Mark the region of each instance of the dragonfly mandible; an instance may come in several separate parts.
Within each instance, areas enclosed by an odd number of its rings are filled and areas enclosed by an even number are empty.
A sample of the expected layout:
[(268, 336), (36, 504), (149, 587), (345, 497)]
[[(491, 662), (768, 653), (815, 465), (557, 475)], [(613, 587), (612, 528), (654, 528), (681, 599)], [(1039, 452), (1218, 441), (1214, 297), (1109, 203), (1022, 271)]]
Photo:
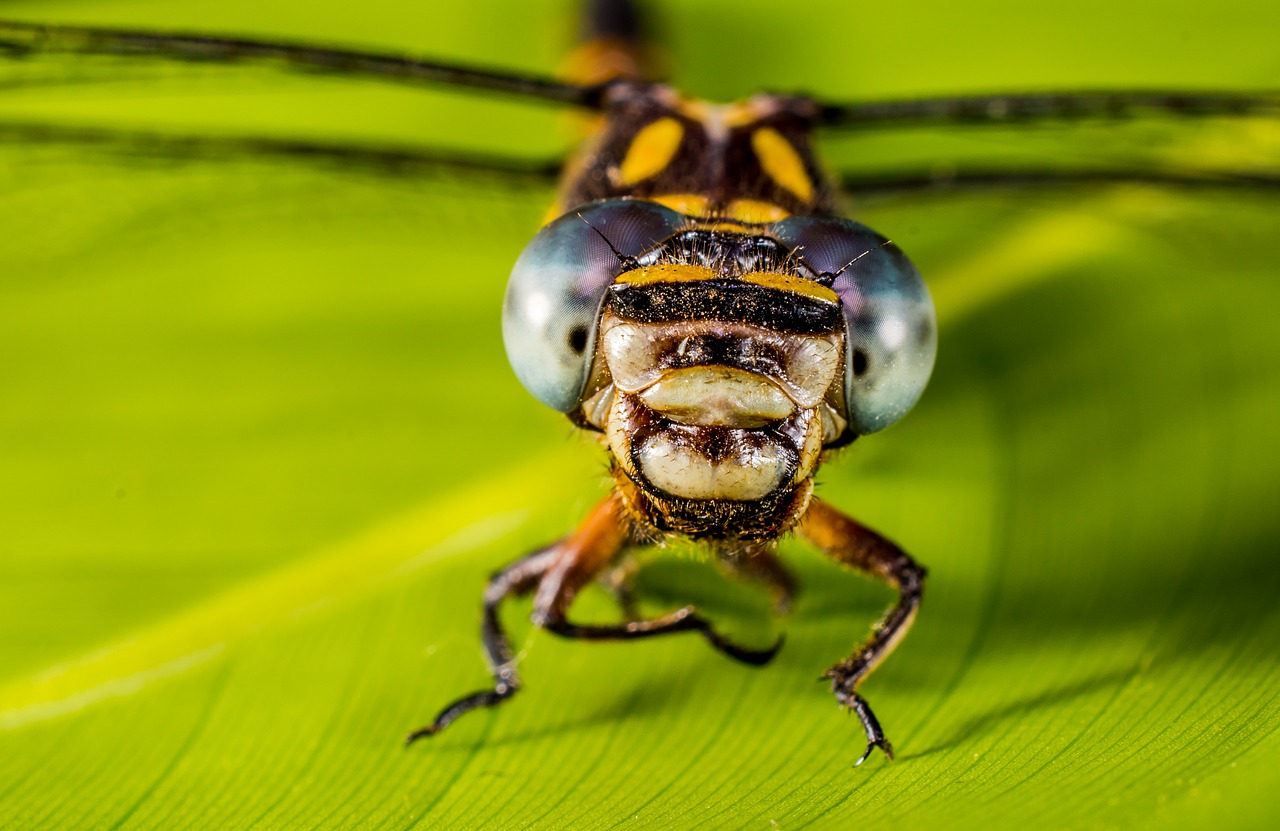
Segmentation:
[[(884, 579), (901, 593), (866, 645), (828, 671), (836, 698), (860, 717), (871, 750), (892, 751), (858, 685), (903, 637), (919, 605), (924, 572), (900, 548), (812, 497), (811, 478), (825, 451), (886, 425), (903, 414), (921, 393), (932, 362), (934, 330), (928, 296), (914, 269), (888, 239), (840, 218), (835, 184), (823, 176), (808, 144), (810, 133), (940, 122), (975, 125), (1125, 118), (1139, 113), (1189, 117), (1274, 113), (1275, 95), (1167, 90), (1000, 95), (870, 103), (830, 103), (802, 97), (764, 96), (727, 106), (711, 106), (644, 79), (641, 68), (628, 66), (628, 26), (605, 33), (621, 40), (622, 72), (582, 83), (540, 78), (301, 43), (0, 23), (0, 41), (14, 57), (38, 51), (228, 62), (270, 61), (290, 67), (397, 82), (470, 88), (604, 114), (604, 132), (568, 170), (553, 222), (534, 240), (514, 275), (508, 309), (508, 345), (517, 373), (539, 399), (607, 438), (618, 488), (573, 535), (514, 564), (494, 578), (486, 595), (484, 632), (495, 687), (458, 701), (411, 738), (436, 732), (465, 711), (507, 699), (520, 687), (513, 654), (497, 615), (498, 604), (513, 594), (534, 593), (536, 623), (568, 638), (619, 639), (695, 631), (726, 655), (764, 664), (778, 648), (748, 649), (728, 641), (691, 609), (610, 626), (576, 624), (567, 615), (578, 590), (617, 565), (628, 548), (674, 533), (706, 540), (727, 563), (787, 596), (792, 579), (770, 550), (775, 539), (794, 529), (844, 564)], [(10, 136), (139, 147), (155, 153), (194, 154), (241, 152), (410, 169), (481, 170), (551, 182), (565, 169), (493, 158), (262, 139), (179, 140), (148, 134), (10, 124)], [(862, 193), (918, 188), (1103, 181), (1146, 181), (1173, 185), (1274, 184), (1268, 177), (1241, 171), (1187, 172), (966, 170), (947, 176), (847, 177), (844, 187)]]

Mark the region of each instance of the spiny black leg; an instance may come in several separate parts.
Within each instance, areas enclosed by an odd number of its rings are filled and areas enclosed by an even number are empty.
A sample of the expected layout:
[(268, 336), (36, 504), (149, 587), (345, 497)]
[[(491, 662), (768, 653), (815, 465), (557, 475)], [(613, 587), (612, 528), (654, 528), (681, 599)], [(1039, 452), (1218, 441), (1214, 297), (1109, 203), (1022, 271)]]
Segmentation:
[(432, 723), (411, 732), (405, 738), (406, 746), (420, 738), (438, 733), (463, 714), (476, 709), (492, 707), (513, 696), (520, 688), (520, 681), (515, 662), (515, 656), (498, 614), (503, 599), (528, 593), (547, 570), (556, 556), (556, 546), (551, 546), (526, 556), (494, 575), (487, 584), (483, 597), (482, 639), (486, 652), (486, 659), (495, 682), (492, 690), (482, 690), (460, 698), (442, 710)]
[(591, 640), (628, 640), (679, 632), (697, 631), (720, 652), (748, 664), (762, 665), (771, 660), (781, 646), (782, 638), (769, 648), (757, 650), (738, 646), (717, 633), (708, 621), (698, 615), (692, 607), (685, 607), (654, 619), (630, 621), (615, 625), (578, 625), (567, 620), (567, 613), (580, 589), (606, 572), (628, 545), (634, 543), (634, 534), (621, 496), (615, 492), (609, 496), (577, 530), (557, 547), (557, 558), (538, 585), (532, 618), (534, 623), (564, 637)]
[(474, 709), (493, 706), (513, 696), (521, 687), (515, 663), (515, 657), (498, 615), (498, 609), (503, 599), (527, 593), (537, 587), (534, 621), (550, 610), (562, 617), (560, 610), (568, 605), (581, 587), (601, 574), (621, 553), (631, 535), (630, 526), (624, 521), (625, 508), (618, 494), (611, 494), (596, 507), (573, 533), (556, 543), (523, 558), (493, 576), (484, 591), (482, 638), (494, 686), (492, 690), (482, 690), (462, 698), (445, 708), (432, 723), (409, 734), (406, 743), (437, 733), (458, 717)]
[(857, 691), (858, 685), (894, 648), (910, 627), (920, 603), (925, 571), (906, 555), (895, 547), (891, 562), (885, 563), (885, 577), (900, 590), (899, 600), (874, 627), (872, 636), (852, 656), (829, 669), (824, 676), (831, 679), (833, 693), (839, 702), (859, 717), (868, 741), (866, 750), (854, 765), (860, 765), (878, 746), (891, 761), (894, 757), (893, 750), (868, 703)]
[(857, 693), (845, 694), (837, 691), (836, 696), (839, 703), (858, 716), (866, 734), (868, 744), (862, 756), (854, 763), (855, 767), (860, 766), (871, 754), (874, 748), (880, 748), (889, 760), (894, 760), (894, 752), (892, 746), (887, 739), (876, 717), (865, 700)]
[(899, 587), (900, 599), (874, 627), (872, 637), (849, 658), (830, 668), (823, 676), (831, 679), (832, 690), (838, 702), (856, 714), (862, 724), (868, 743), (864, 753), (855, 763), (856, 767), (867, 759), (875, 748), (880, 748), (891, 761), (894, 757), (893, 749), (868, 703), (857, 691), (858, 685), (893, 649), (909, 628), (920, 603), (925, 572), (904, 553), (898, 552), (899, 556), (890, 566), (891, 581)]
[(887, 582), (899, 590), (899, 599), (873, 628), (872, 636), (848, 658), (830, 668), (823, 676), (831, 679), (832, 690), (838, 702), (858, 716), (867, 738), (866, 750), (854, 765), (860, 765), (876, 748), (880, 748), (889, 759), (893, 759), (893, 750), (869, 704), (858, 692), (857, 687), (894, 649), (910, 628), (921, 601), (925, 571), (892, 542), (823, 503), (814, 500), (801, 525), (800, 533), (839, 562)]
[(772, 646), (762, 649), (754, 649), (738, 645), (716, 632), (708, 621), (696, 613), (694, 607), (685, 607), (654, 619), (631, 621), (618, 625), (580, 625), (571, 623), (561, 616), (535, 614), (534, 623), (566, 638), (589, 640), (629, 640), (682, 632), (698, 632), (719, 652), (744, 663), (757, 666), (767, 664), (779, 651), (784, 641), (781, 634)]

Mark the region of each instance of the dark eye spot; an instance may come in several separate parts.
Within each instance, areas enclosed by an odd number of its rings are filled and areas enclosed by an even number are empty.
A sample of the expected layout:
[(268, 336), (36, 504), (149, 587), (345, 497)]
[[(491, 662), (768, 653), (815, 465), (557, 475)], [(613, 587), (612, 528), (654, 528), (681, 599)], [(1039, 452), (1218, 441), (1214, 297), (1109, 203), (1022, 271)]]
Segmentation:
[(856, 377), (860, 377), (865, 374), (868, 368), (868, 357), (864, 350), (858, 349), (853, 352), (853, 372)]
[(929, 342), (933, 335), (933, 328), (932, 323), (928, 320), (922, 320), (917, 327), (916, 337), (918, 345), (923, 346)]
[(581, 354), (585, 351), (587, 344), (588, 332), (585, 326), (577, 326), (569, 331), (569, 344), (571, 348), (575, 353)]

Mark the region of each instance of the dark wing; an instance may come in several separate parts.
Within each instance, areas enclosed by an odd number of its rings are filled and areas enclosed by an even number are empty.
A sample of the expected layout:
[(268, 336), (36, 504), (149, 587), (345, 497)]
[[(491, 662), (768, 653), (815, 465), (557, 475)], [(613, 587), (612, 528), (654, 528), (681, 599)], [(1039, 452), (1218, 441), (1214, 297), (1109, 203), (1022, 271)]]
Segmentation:
[(987, 125), (1033, 122), (1049, 123), (1088, 120), (1114, 120), (1156, 116), (1195, 118), (1227, 116), (1280, 115), (1280, 92), (1269, 90), (1239, 91), (1130, 90), (1121, 91), (1046, 92), (955, 96), (879, 102), (820, 103), (820, 123), (826, 128), (854, 130), (964, 124)]
[[(462, 87), (516, 98), (591, 109), (597, 105), (601, 88), (562, 82), (553, 79), (459, 65), (392, 54), (298, 42), (207, 35), (181, 32), (158, 32), (0, 21), (0, 57), (19, 62), (36, 56), (93, 55), (142, 60), (256, 66), (430, 87)], [(266, 157), (315, 165), (333, 165), (395, 175), (493, 176), (511, 184), (549, 185), (558, 178), (561, 163), (412, 146), (309, 140), (261, 136), (203, 136), (105, 126), (72, 126), (28, 120), (0, 120), (0, 143), (77, 144), (124, 155), (196, 160), (201, 159)], [(50, 79), (37, 77), (37, 83), (48, 83)]]
[(600, 103), (603, 86), (573, 84), (549, 78), (420, 59), (392, 53), (334, 47), (303, 42), (215, 36), (194, 33), (138, 31), (118, 29), (56, 25), (0, 20), (0, 54), (15, 59), (38, 54), (79, 54), (224, 64), (259, 63), (285, 69), (373, 79), (417, 86), (460, 87), (596, 110)]
[[(992, 143), (998, 158), (950, 160), (940, 166), (934, 156), (918, 167), (905, 166), (894, 171), (847, 169), (840, 178), (845, 190), (856, 196), (978, 191), (1002, 188), (1046, 188), (1129, 183), (1180, 188), (1269, 190), (1280, 187), (1280, 166), (1234, 159), (1181, 161), (1175, 166), (1155, 164), (1153, 135), (1134, 136), (1126, 130), (1179, 120), (1212, 120), (1280, 117), (1280, 93), (1273, 91), (1114, 90), (954, 96), (878, 102), (819, 103), (819, 120), (824, 129), (849, 138), (883, 132), (914, 131), (936, 135), (972, 128), (984, 136), (1000, 136), (1007, 141), (1017, 129), (1020, 160), (1012, 160), (1008, 144)], [(1098, 131), (1069, 142), (1069, 132), (1057, 133), (1057, 139), (1029, 128), (1088, 129), (1092, 124)]]
[(854, 197), (906, 195), (916, 193), (957, 193), (1017, 188), (1065, 188), (1094, 185), (1125, 184), (1153, 185), (1190, 190), (1280, 190), (1280, 173), (1221, 170), (1194, 172), (1151, 170), (1018, 169), (1012, 170), (974, 168), (943, 171), (904, 171), (880, 174), (870, 174), (860, 171), (846, 173), (839, 176), (843, 189)]
[[(37, 54), (100, 55), (152, 60), (255, 65), (420, 86), (461, 87), (526, 99), (599, 110), (607, 85), (578, 85), (543, 77), (420, 59), (403, 55), (291, 41), (0, 21), (0, 55), (16, 60)], [(821, 126), (836, 131), (894, 130), (935, 126), (1048, 124), (1158, 116), (1194, 118), (1280, 114), (1280, 94), (1272, 91), (1124, 91), (1054, 92), (938, 97), (902, 101), (818, 103)], [(187, 136), (99, 127), (72, 127), (26, 122), (0, 122), (0, 141), (86, 144), (128, 153), (183, 158), (266, 156), (312, 163), (329, 163), (399, 174), (496, 174), (514, 181), (550, 183), (559, 175), (559, 163), (420, 148), (256, 137)], [(910, 170), (900, 173), (851, 172), (842, 177), (847, 190), (861, 194), (1131, 182), (1187, 187), (1275, 187), (1280, 176), (1254, 170), (1175, 171), (1111, 169), (1005, 169), (982, 167), (940, 173)]]
[(200, 136), (96, 126), (70, 126), (57, 124), (0, 120), (0, 142), (83, 146), (127, 156), (194, 161), (245, 158), (274, 159), (302, 164), (364, 170), (369, 173), (402, 176), (499, 177), (504, 185), (550, 186), (558, 180), (562, 164), (558, 161), (539, 162), (509, 157), (417, 147), (293, 139), (261, 136)]

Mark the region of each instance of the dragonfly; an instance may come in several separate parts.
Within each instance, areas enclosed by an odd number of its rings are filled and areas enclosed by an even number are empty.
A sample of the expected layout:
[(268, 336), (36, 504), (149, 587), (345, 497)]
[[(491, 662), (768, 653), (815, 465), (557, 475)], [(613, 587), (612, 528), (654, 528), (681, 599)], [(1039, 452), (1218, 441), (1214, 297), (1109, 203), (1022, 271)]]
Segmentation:
[(920, 606), (925, 571), (901, 548), (812, 495), (812, 478), (825, 453), (896, 422), (923, 392), (932, 363), (936, 335), (929, 296), (917, 271), (889, 238), (841, 218), (840, 190), (865, 196), (903, 192), (1136, 182), (1183, 188), (1271, 187), (1277, 179), (1254, 169), (990, 168), (842, 176), (840, 185), (823, 174), (810, 143), (814, 135), (953, 124), (974, 128), (1144, 118), (1189, 119), (1275, 115), (1280, 99), (1271, 92), (1157, 90), (1016, 93), (873, 102), (828, 101), (802, 96), (767, 95), (714, 106), (647, 79), (626, 3), (601, 3), (586, 49), (589, 79), (559, 79), (302, 42), (0, 21), (0, 47), (12, 60), (46, 54), (271, 66), (390, 83), (463, 89), (594, 113), (604, 120), (599, 137), (571, 161), (536, 162), (466, 153), (253, 137), (178, 137), (155, 133), (16, 122), (0, 125), (10, 141), (72, 143), (171, 157), (257, 156), (396, 171), (493, 176), (560, 188), (552, 221), (534, 238), (513, 271), (504, 319), (509, 355), (517, 375), (537, 399), (604, 437), (614, 460), (615, 490), (572, 535), (511, 564), (485, 590), (483, 637), (494, 685), (452, 703), (409, 740), (436, 734), (466, 712), (507, 701), (521, 688), (514, 653), (497, 613), (512, 596), (534, 594), (534, 622), (559, 635), (590, 640), (643, 638), (695, 631), (723, 654), (754, 666), (769, 662), (782, 644), (752, 649), (730, 641), (690, 606), (657, 618), (585, 626), (570, 619), (568, 609), (583, 587), (620, 567), (629, 549), (675, 534), (704, 540), (730, 568), (771, 587), (785, 606), (794, 582), (771, 545), (794, 530), (840, 563), (888, 582), (900, 595), (864, 645), (827, 672), (836, 700), (859, 717), (868, 743), (859, 764), (878, 748), (891, 758), (893, 748), (859, 688), (905, 635)]

